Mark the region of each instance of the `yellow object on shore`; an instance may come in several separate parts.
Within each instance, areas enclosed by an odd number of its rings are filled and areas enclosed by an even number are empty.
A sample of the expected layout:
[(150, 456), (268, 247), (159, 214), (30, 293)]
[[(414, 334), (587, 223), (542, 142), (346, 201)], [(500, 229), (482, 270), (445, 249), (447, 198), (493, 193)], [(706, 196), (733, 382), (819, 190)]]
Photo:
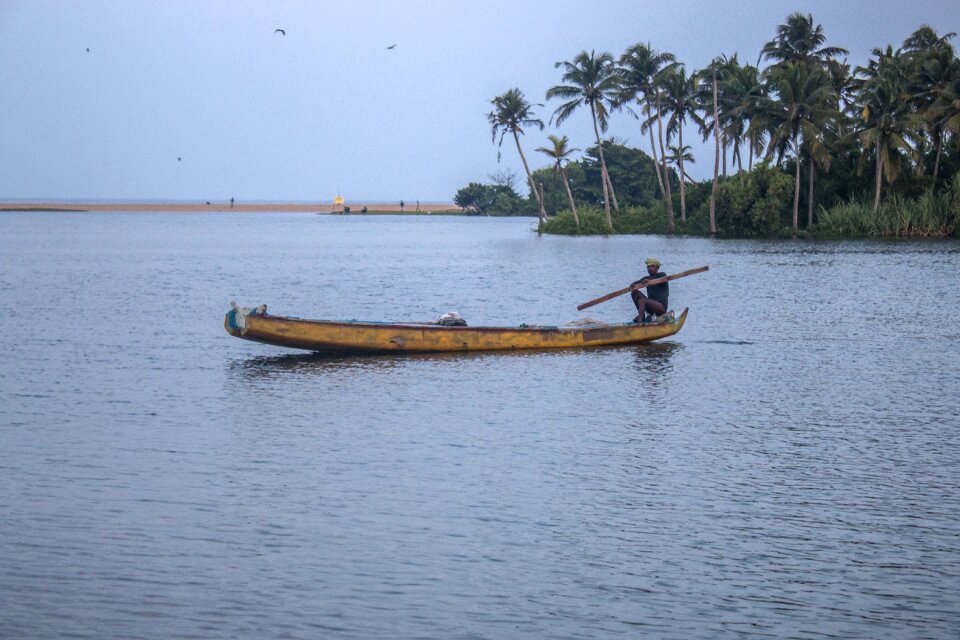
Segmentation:
[(445, 326), (434, 323), (405, 323), (311, 320), (267, 314), (264, 306), (251, 310), (234, 306), (226, 315), (224, 322), (225, 330), (232, 336), (277, 346), (332, 353), (458, 352), (496, 350), (548, 349), (643, 344), (675, 334), (683, 327), (688, 310), (684, 310), (679, 318), (644, 324), (632, 323), (610, 325), (599, 323), (577, 326), (538, 326), (498, 327)]

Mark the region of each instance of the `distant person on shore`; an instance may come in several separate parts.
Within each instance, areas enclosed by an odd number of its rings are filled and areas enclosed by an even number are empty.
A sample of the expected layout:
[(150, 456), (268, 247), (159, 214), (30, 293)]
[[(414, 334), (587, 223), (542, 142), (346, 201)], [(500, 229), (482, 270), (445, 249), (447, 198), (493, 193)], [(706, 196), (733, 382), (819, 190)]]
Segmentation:
[(400, 209), (402, 213), (404, 210), (404, 202), (402, 199), (400, 202)]
[(418, 199), (416, 202), (416, 212), (421, 212), (420, 202)]
[(656, 320), (656, 316), (666, 314), (668, 306), (669, 283), (665, 282), (647, 287), (647, 296), (640, 291), (646, 281), (666, 277), (666, 273), (660, 272), (661, 265), (658, 259), (650, 257), (645, 260), (648, 275), (632, 283), (630, 287), (639, 286), (631, 291), (631, 296), (638, 312), (633, 322), (645, 322), (647, 313), (653, 315), (652, 320)]
[(234, 208), (234, 199), (235, 198), (231, 197), (230, 202), (230, 207), (233, 208)]

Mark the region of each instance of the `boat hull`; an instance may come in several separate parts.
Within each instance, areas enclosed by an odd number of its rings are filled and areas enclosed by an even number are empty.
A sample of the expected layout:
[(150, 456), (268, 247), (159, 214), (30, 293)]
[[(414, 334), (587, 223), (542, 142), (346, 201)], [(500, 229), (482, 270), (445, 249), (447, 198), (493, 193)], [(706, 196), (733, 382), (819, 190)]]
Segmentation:
[(688, 310), (686, 308), (677, 320), (658, 323), (546, 327), (462, 327), (431, 324), (309, 320), (264, 314), (238, 316), (236, 310), (228, 311), (224, 322), (226, 331), (232, 336), (277, 346), (331, 353), (420, 353), (572, 348), (640, 344), (675, 335), (684, 325)]

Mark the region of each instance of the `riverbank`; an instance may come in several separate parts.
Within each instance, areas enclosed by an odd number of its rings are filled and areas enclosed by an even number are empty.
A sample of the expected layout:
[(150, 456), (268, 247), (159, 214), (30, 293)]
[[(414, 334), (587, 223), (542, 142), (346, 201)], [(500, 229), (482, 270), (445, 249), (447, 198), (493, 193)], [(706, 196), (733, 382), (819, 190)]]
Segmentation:
[(0, 212), (25, 211), (50, 212), (81, 211), (100, 212), (127, 212), (131, 211), (146, 212), (297, 212), (342, 214), (346, 208), (350, 214), (460, 214), (463, 210), (452, 203), (434, 203), (406, 204), (401, 211), (400, 204), (368, 203), (361, 202), (347, 203), (343, 206), (335, 206), (329, 203), (246, 203), (212, 202), (192, 203), (159, 203), (42, 202), (0, 203)]

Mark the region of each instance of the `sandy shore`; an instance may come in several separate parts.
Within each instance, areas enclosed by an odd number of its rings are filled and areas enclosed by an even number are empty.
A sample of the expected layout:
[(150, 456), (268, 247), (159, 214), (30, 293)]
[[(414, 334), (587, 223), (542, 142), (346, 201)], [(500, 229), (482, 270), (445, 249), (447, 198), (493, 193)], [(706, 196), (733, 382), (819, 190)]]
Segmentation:
[[(191, 203), (92, 203), (88, 202), (68, 203), (47, 203), (31, 202), (29, 203), (0, 203), (0, 211), (79, 211), (116, 212), (130, 211), (181, 212), (299, 212), (322, 213), (343, 213), (343, 206), (335, 207), (329, 203), (277, 203), (261, 204), (235, 203), (232, 207), (229, 202)], [(366, 203), (345, 203), (351, 214), (360, 214), (365, 206), (370, 213), (401, 213), (400, 204)], [(460, 213), (461, 209), (452, 203), (420, 203), (420, 213)], [(403, 213), (417, 213), (417, 205), (415, 203), (404, 206)]]

